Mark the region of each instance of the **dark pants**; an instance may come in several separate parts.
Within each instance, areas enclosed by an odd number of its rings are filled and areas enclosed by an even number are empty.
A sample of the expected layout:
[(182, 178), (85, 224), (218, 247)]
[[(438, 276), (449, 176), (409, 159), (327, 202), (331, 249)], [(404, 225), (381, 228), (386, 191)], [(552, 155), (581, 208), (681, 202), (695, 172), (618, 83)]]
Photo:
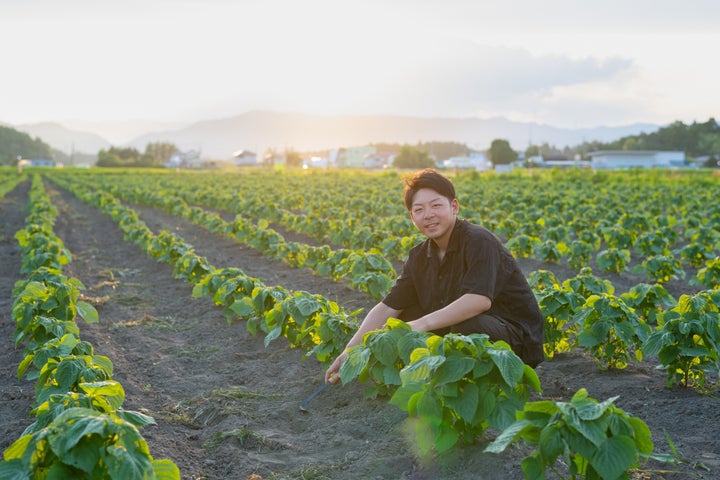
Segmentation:
[[(467, 335), (474, 333), (487, 334), (491, 342), (504, 341), (510, 345), (515, 353), (522, 358), (523, 348), (523, 333), (521, 329), (497, 316), (486, 314), (481, 314), (449, 327), (439, 329), (432, 332), (438, 335), (442, 336), (448, 333), (456, 333)], [(423, 313), (416, 309), (412, 308), (401, 312), (400, 319), (406, 321), (411, 321), (421, 317)]]

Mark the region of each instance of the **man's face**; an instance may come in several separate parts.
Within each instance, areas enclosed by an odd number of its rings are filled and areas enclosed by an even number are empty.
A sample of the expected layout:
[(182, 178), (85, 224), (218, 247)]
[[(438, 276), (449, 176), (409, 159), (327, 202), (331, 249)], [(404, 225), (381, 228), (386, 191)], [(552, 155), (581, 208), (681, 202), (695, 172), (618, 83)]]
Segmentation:
[(431, 189), (424, 188), (417, 191), (414, 195), (410, 213), (413, 222), (420, 232), (429, 238), (441, 244), (448, 242), (458, 211), (458, 203), (456, 199), (451, 201), (446, 197)]

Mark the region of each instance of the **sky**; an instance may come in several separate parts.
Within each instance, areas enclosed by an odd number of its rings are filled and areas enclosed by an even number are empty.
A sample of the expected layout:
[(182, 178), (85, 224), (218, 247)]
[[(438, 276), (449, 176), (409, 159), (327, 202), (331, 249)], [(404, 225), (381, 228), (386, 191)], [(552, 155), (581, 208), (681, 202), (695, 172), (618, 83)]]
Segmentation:
[(0, 122), (18, 124), (53, 121), (76, 127), (103, 120), (120, 123), (163, 122), (179, 124), (238, 115), (253, 110), (334, 114), (387, 114), (429, 117), (500, 117), (570, 128), (703, 121), (720, 114), (719, 67), (716, 51), (720, 43), (720, 2), (713, 0), (256, 0), (123, 0), (0, 0)]

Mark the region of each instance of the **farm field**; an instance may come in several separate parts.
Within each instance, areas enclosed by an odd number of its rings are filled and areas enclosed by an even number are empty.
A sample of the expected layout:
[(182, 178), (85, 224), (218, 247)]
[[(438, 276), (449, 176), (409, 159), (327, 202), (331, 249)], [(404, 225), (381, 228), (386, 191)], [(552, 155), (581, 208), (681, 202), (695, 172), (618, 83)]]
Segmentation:
[[(472, 445), (458, 445), (447, 453), (424, 456), (418, 454), (411, 420), (385, 398), (364, 399), (365, 386), (355, 381), (325, 390), (301, 413), (297, 405), (322, 383), (322, 363), (280, 337), (265, 345), (264, 334), (250, 335), (243, 320), (231, 318), (210, 299), (193, 296), (193, 284), (176, 276), (173, 266), (150, 257), (137, 245), (126, 238), (112, 217), (74, 195), (85, 188), (108, 191), (132, 209), (155, 235), (166, 230), (193, 246), (195, 253), (217, 268), (237, 268), (266, 285), (318, 294), (350, 312), (370, 308), (401, 266), (402, 252), (418, 240), (402, 206), (400, 176), (390, 174), (324, 175), (234, 175), (147, 173), (44, 172), (44, 186), (58, 212), (54, 229), (74, 258), (62, 270), (86, 285), (82, 298), (98, 309), (99, 324), (78, 323), (82, 337), (114, 362), (114, 376), (125, 388), (125, 408), (151, 415), (158, 423), (140, 429), (154, 457), (171, 459), (187, 479), (490, 479), (522, 478), (521, 462), (531, 449), (515, 445), (498, 455), (482, 452), (498, 432), (490, 429)], [(561, 281), (576, 276), (583, 255), (573, 256), (557, 244), (576, 237), (571, 223), (586, 223), (589, 231), (607, 229), (608, 237), (586, 238), (606, 248), (646, 222), (655, 230), (713, 230), (720, 235), (720, 181), (707, 172), (642, 175), (635, 172), (598, 174), (552, 172), (538, 178), (464, 176), (457, 179), (461, 215), (516, 240), (513, 247), (526, 274), (549, 270)], [(633, 360), (623, 369), (604, 370), (587, 350), (557, 353), (537, 368), (543, 399), (568, 401), (580, 387), (600, 401), (619, 395), (615, 405), (648, 423), (657, 452), (672, 453), (665, 436), (666, 432), (683, 458), (677, 466), (651, 462), (632, 475), (639, 479), (719, 478), (720, 466), (720, 405), (716, 390), (706, 395), (693, 388), (667, 387), (665, 371), (656, 369), (657, 357)], [(30, 178), (0, 198), (0, 305), (2, 320), (0, 327), (0, 450), (5, 450), (32, 421), (33, 383), (16, 377), (23, 350), (14, 347), (11, 289), (20, 276), (21, 254), (13, 234), (25, 226)], [(649, 279), (646, 272), (632, 270), (646, 260), (638, 246), (621, 272), (600, 271), (595, 254), (584, 259), (597, 277), (612, 283), (616, 296)], [(262, 230), (261, 240), (240, 241), (209, 231), (208, 226), (233, 221), (238, 213)], [(687, 262), (663, 284), (674, 298), (708, 289), (691, 281), (703, 266)], [(308, 262), (324, 243), (330, 251), (352, 250), (360, 260), (348, 269), (349, 260), (330, 269), (330, 261)], [(707, 220), (696, 225), (683, 220), (694, 211)], [(679, 249), (693, 242), (680, 234), (671, 248)], [(708, 374), (709, 388), (717, 381), (717, 374)], [(648, 250), (658, 240), (644, 236)], [(719, 255), (716, 242), (708, 258)], [(360, 196), (350, 195), (353, 181)], [(357, 268), (365, 276), (352, 276)]]

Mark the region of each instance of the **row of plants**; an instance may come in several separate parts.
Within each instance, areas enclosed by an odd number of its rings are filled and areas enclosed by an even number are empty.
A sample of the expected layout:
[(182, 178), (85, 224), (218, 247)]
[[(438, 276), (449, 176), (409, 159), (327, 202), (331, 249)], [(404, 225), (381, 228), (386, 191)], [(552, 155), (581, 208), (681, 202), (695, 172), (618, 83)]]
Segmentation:
[(308, 268), (321, 275), (330, 277), (334, 281), (346, 280), (351, 287), (368, 294), (376, 300), (383, 298), (389, 290), (396, 276), (393, 266), (376, 248), (366, 251), (348, 249), (332, 249), (329, 245), (316, 246), (298, 242), (287, 242), (282, 235), (270, 227), (269, 222), (265, 219), (260, 219), (256, 223), (238, 213), (232, 222), (225, 221), (219, 214), (188, 205), (183, 198), (163, 190), (159, 191), (119, 183), (95, 185), (126, 201), (160, 208), (173, 215), (183, 218), (216, 234), (226, 236), (253, 248), (272, 258), (281, 260), (295, 268)]
[[(592, 265), (601, 271), (615, 273), (631, 271), (646, 275), (651, 282), (666, 282), (672, 279), (683, 279), (687, 269), (708, 267), (708, 262), (716, 261), (720, 243), (720, 209), (713, 200), (720, 192), (718, 180), (689, 173), (645, 172), (563, 172), (543, 172), (529, 175), (462, 175), (454, 178), (463, 217), (486, 226), (506, 240), (508, 248), (518, 257), (532, 257), (546, 262), (565, 263), (575, 270)], [(403, 260), (412, 246), (421, 240), (400, 201), (401, 177), (395, 174), (370, 176), (357, 174), (351, 178), (341, 172), (324, 174), (259, 174), (218, 176), (202, 174), (176, 175), (160, 174), (141, 177), (131, 173), (124, 175), (91, 175), (90, 180), (105, 185), (132, 185), (145, 191), (163, 192), (181, 197), (191, 204), (207, 206), (252, 218), (258, 218), (313, 237), (317, 240), (362, 250), (378, 249), (388, 259)]]
[(266, 345), (280, 337), (286, 338), (292, 346), (306, 350), (306, 356), (314, 355), (323, 365), (328, 365), (342, 350), (358, 326), (357, 316), (360, 312), (347, 312), (336, 303), (319, 295), (303, 291), (291, 291), (279, 286), (268, 286), (258, 279), (247, 275), (240, 268), (217, 268), (208, 263), (207, 258), (196, 255), (194, 247), (175, 234), (162, 229), (157, 235), (151, 231), (132, 208), (124, 205), (110, 193), (93, 190), (75, 183), (65, 183), (64, 179), (54, 178), (59, 186), (70, 189), (81, 200), (99, 208), (117, 222), (126, 239), (137, 245), (149, 256), (172, 266), (175, 277), (186, 281), (192, 285), (194, 297), (211, 298), (220, 307), (229, 324), (236, 318), (245, 319), (248, 331), (255, 335), (262, 333)]
[(16, 345), (24, 344), (24, 358), (18, 367), (18, 377), (35, 381), (35, 402), (31, 414), (37, 419), (5, 450), (0, 466), (0, 479), (19, 479), (43, 478), (52, 479), (180, 479), (180, 471), (171, 460), (153, 458), (139, 428), (155, 422), (152, 418), (140, 413), (123, 409), (124, 391), (121, 384), (112, 378), (113, 366), (109, 358), (95, 354), (91, 343), (81, 340), (76, 321), (78, 317), (89, 323), (98, 322), (97, 311), (89, 304), (79, 299), (83, 284), (77, 279), (64, 276), (61, 269), (72, 259), (70, 253), (52, 230), (58, 212), (48, 198), (39, 175), (33, 175), (28, 204), (30, 211), (26, 219), (26, 227), (15, 234), (22, 251), (21, 274), (27, 275), (27, 279), (18, 281), (13, 289), (12, 315), (16, 323), (14, 338)]
[(11, 191), (20, 183), (27, 180), (27, 176), (15, 174), (9, 175), (5, 172), (0, 172), (0, 198), (3, 198), (7, 193)]
[[(416, 419), (416, 438), (421, 449), (447, 450), (460, 442), (472, 441), (488, 427), (504, 430), (514, 425), (520, 412), (538, 410), (543, 403), (529, 402), (531, 391), (540, 392), (538, 375), (520, 360), (504, 342), (490, 343), (485, 335), (449, 335), (444, 337), (412, 331), (403, 321), (390, 321), (384, 329), (366, 335), (362, 345), (351, 349), (341, 372), (343, 383), (356, 378), (374, 383), (367, 395), (392, 395), (390, 401)], [(177, 236), (162, 232), (155, 237), (132, 211), (104, 192), (76, 188), (72, 191), (81, 198), (100, 207), (118, 221), (127, 238), (142, 246), (152, 257), (174, 264), (175, 275), (194, 283), (193, 296), (210, 296), (222, 307), (228, 319), (239, 317), (247, 320), (247, 328), (251, 333), (264, 332), (266, 344), (282, 335), (292, 344), (313, 353), (325, 366), (340, 353), (357, 326), (336, 304), (330, 311), (321, 309), (326, 303), (319, 297), (300, 292), (290, 293), (280, 287), (268, 287), (245, 275), (238, 269), (214, 269)], [(571, 412), (566, 415), (576, 423), (559, 424), (563, 418), (547, 417), (544, 426), (535, 421), (534, 427), (557, 433), (551, 452), (547, 453), (542, 446), (522, 463), (527, 478), (542, 478), (539, 467), (553, 467), (559, 456), (564, 457), (573, 475), (599, 475), (603, 478), (615, 478), (649, 458), (668, 458), (653, 455), (649, 429), (641, 420), (631, 416), (614, 406), (613, 399), (600, 403), (587, 397), (581, 390), (568, 408), (595, 409), (593, 414), (578, 420)], [(509, 442), (506, 433), (489, 451), (501, 451), (512, 441), (523, 438), (519, 431)], [(557, 409), (565, 408), (564, 404), (549, 402)], [(526, 434), (525, 441), (532, 446), (532, 435)], [(559, 451), (555, 443), (564, 446)]]
[(660, 363), (659, 367), (667, 372), (667, 386), (679, 385), (703, 390), (707, 384), (707, 374), (720, 372), (720, 289), (704, 290), (692, 295), (684, 294), (678, 299), (673, 298), (661, 284), (639, 284), (616, 297), (612, 283), (594, 276), (587, 266), (578, 275), (560, 282), (551, 271), (541, 270), (533, 272), (529, 278), (545, 320), (545, 356), (551, 358), (557, 353), (571, 351), (578, 347), (588, 350), (602, 368), (624, 368), (633, 357), (639, 361), (646, 357), (657, 355)]

